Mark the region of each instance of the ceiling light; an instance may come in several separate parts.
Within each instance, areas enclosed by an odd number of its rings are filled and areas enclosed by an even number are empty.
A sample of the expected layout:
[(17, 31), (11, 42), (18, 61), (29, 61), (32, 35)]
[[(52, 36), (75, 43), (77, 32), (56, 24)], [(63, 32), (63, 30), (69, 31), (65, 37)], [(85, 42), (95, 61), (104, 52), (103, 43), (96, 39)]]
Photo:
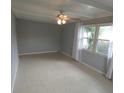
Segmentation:
[(58, 14), (57, 18), (57, 22), (59, 25), (63, 24), (67, 24), (66, 23), (68, 19), (68, 17), (69, 16), (65, 15), (64, 14), (62, 11), (61, 9), (60, 14)]
[(60, 19), (58, 19), (57, 22), (60, 26), (62, 23)]
[(66, 22), (66, 20), (62, 20), (62, 24), (65, 24)]

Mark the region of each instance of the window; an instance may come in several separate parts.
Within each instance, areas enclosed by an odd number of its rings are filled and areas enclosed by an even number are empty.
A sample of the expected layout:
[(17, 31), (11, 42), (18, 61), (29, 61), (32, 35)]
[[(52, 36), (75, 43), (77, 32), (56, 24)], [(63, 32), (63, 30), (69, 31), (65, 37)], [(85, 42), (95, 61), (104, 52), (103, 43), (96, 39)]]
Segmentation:
[(83, 45), (83, 50), (84, 49), (92, 51), (103, 54), (107, 55), (108, 51), (109, 43), (111, 39), (112, 31), (112, 26), (110, 25), (93, 25), (95, 26), (90, 25), (88, 26), (83, 26), (82, 30), (82, 34), (79, 36), (82, 36), (82, 39), (81, 39), (83, 42), (83, 44), (81, 42), (80, 46)]

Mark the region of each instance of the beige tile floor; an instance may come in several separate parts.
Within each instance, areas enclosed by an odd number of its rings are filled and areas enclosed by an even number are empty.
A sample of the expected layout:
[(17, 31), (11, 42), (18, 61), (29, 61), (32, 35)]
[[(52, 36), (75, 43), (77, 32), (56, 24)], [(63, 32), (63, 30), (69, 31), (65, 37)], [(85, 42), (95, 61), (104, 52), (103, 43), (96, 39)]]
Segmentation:
[(20, 59), (18, 72), (15, 84), (14, 91), (12, 92), (17, 93), (112, 93), (112, 82), (106, 79), (105, 78), (105, 77), (98, 73), (90, 69), (85, 66), (80, 64), (72, 59), (62, 54), (58, 53), (51, 53), (47, 54), (43, 54), (31, 55), (20, 56)]

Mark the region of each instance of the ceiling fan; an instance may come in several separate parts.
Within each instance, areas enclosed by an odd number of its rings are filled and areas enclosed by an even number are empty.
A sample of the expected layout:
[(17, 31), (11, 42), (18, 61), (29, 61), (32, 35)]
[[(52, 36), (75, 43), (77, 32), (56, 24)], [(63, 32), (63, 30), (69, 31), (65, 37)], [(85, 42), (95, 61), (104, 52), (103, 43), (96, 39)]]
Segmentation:
[(72, 18), (67, 15), (65, 15), (63, 10), (59, 10), (59, 14), (57, 16), (57, 22), (59, 25), (66, 24), (68, 20), (70, 20), (73, 21), (71, 20), (76, 21), (82, 21), (78, 18)]

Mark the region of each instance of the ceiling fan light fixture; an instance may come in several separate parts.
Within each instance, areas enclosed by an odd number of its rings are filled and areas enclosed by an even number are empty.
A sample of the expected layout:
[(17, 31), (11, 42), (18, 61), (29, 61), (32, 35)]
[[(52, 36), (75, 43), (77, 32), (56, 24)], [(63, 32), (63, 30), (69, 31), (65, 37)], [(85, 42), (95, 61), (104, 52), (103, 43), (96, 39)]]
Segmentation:
[(60, 11), (60, 13), (57, 17), (57, 22), (59, 25), (66, 24), (67, 20), (68, 20), (68, 16), (66, 15), (64, 15), (64, 13)]

